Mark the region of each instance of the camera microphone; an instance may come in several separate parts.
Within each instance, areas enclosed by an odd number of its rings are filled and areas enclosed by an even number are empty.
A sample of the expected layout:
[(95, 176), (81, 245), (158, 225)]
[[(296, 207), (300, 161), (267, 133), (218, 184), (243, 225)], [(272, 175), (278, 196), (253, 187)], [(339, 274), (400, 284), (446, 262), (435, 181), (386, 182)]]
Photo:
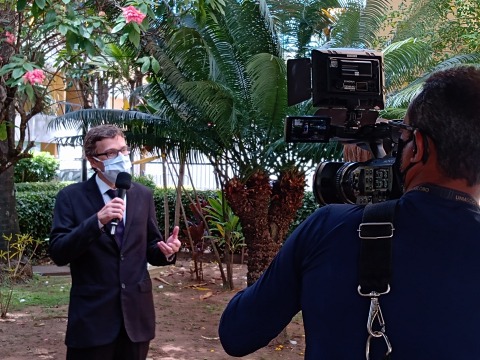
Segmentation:
[[(118, 192), (117, 195), (118, 198), (124, 199), (126, 194), (126, 191), (130, 189), (131, 185), (131, 174), (130, 174), (126, 172), (120, 172), (117, 176), (115, 184), (115, 188), (116, 187)], [(113, 219), (111, 222), (111, 235), (115, 235), (116, 229), (120, 220), (121, 219)]]

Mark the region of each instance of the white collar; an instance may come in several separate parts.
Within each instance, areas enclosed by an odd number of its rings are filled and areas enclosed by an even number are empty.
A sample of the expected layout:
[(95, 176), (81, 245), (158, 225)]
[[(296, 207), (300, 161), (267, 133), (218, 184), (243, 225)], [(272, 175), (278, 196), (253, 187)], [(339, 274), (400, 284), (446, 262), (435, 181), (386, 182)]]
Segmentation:
[(98, 175), (96, 176), (95, 177), (96, 183), (102, 195), (106, 193), (107, 191), (111, 189), (109, 185), (107, 185)]

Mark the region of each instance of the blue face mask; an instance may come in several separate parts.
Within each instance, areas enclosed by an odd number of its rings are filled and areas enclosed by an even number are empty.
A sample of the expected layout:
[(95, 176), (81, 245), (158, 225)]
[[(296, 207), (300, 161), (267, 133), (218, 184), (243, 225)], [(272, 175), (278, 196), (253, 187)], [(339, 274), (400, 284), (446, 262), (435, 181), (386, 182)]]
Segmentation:
[(112, 159), (108, 159), (103, 161), (96, 158), (95, 159), (103, 162), (104, 166), (104, 171), (101, 173), (113, 184), (114, 184), (119, 173), (122, 172), (129, 172), (132, 166), (130, 159), (128, 155), (123, 155), (119, 153), (118, 156)]

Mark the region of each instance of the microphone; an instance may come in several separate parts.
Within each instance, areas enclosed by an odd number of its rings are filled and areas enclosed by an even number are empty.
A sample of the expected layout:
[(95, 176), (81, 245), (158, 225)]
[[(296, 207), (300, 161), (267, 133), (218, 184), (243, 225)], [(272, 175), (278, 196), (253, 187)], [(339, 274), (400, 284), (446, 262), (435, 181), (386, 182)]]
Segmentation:
[[(130, 189), (131, 185), (131, 174), (126, 172), (120, 172), (117, 176), (115, 184), (116, 189), (117, 187), (118, 194), (117, 192), (117, 197), (124, 199), (126, 194), (126, 191)], [(116, 229), (120, 220), (121, 219), (113, 219), (111, 222), (111, 235), (115, 235)]]

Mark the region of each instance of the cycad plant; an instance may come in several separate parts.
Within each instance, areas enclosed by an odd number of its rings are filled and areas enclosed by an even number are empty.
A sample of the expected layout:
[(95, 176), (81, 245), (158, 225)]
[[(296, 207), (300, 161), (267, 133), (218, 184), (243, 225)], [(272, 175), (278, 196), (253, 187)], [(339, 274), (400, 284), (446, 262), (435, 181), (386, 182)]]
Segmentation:
[(224, 9), (206, 7), (204, 17), (178, 17), (172, 20), (173, 13), (158, 21), (156, 29), (151, 31), (147, 47), (160, 66), (159, 72), (152, 77), (148, 93), (149, 106), (156, 109), (156, 115), (170, 120), (168, 137), (171, 144), (197, 150), (207, 157), (216, 170), (229, 204), (241, 222), (248, 252), (248, 283), (255, 281), (274, 257), (283, 242), (289, 226), (302, 202), (305, 182), (303, 168), (305, 164), (293, 146), (283, 142), (283, 129), (287, 106), (286, 101), (286, 69), (277, 35), (265, 1), (241, 1), (227, 0)]

